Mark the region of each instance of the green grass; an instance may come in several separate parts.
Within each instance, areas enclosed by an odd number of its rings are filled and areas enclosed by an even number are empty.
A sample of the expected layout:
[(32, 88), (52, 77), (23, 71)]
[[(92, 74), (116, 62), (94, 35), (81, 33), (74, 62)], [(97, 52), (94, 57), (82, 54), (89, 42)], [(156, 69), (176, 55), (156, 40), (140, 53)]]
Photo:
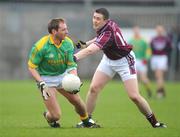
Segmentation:
[[(53, 129), (48, 126), (45, 120), (42, 115), (43, 111), (45, 110), (40, 94), (37, 89), (35, 83), (31, 81), (1, 81), (0, 84), (0, 137), (68, 137), (180, 137), (180, 83), (166, 83), (167, 94), (167, 98), (159, 100), (155, 98), (147, 99), (151, 106), (154, 112), (159, 120), (164, 122), (168, 125), (168, 129), (153, 129), (142, 114), (138, 111), (135, 105), (129, 100), (125, 91), (122, 84), (116, 81), (113, 81), (107, 85), (99, 97), (96, 109), (93, 115), (96, 120), (103, 126), (103, 128), (97, 129), (77, 129), (72, 127), (79, 122), (79, 117), (74, 111), (73, 107), (69, 104), (65, 98), (60, 95), (58, 99), (62, 110), (62, 118), (61, 120), (62, 128), (57, 129)], [(85, 100), (85, 96), (90, 82), (85, 82), (80, 93), (83, 99)], [(146, 97), (146, 94), (141, 85), (141, 89), (142, 95)], [(153, 88), (155, 89), (155, 85), (153, 84)]]

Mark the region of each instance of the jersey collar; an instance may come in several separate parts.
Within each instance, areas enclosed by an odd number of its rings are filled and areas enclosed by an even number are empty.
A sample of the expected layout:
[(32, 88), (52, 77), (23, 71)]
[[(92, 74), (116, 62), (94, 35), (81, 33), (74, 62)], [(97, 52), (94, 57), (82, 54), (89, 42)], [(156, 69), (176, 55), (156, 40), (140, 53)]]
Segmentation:
[(99, 30), (98, 29), (97, 34), (99, 34), (103, 32), (107, 27), (109, 22), (110, 22), (110, 19), (108, 19), (108, 20), (104, 26)]
[(49, 43), (54, 45), (55, 47), (60, 48), (61, 47), (63, 42), (65, 41), (63, 39), (59, 45), (55, 44), (53, 39), (51, 35), (49, 35)]

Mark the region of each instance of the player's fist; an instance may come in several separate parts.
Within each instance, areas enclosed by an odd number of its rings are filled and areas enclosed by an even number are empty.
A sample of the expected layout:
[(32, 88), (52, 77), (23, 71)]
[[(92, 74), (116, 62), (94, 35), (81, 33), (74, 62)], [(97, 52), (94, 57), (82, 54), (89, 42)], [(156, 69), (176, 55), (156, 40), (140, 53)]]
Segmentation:
[(84, 42), (80, 40), (74, 45), (78, 48), (76, 49), (80, 49), (85, 48), (87, 47), (86, 42)]
[(49, 90), (47, 84), (43, 81), (41, 81), (37, 83), (37, 85), (41, 92), (42, 96), (44, 100), (47, 100), (50, 96)]

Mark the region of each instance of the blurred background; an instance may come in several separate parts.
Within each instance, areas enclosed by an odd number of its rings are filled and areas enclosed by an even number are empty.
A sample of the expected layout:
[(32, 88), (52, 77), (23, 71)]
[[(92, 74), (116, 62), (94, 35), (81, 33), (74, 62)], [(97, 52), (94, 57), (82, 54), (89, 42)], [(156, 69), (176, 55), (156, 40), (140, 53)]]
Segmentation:
[[(141, 31), (144, 37), (149, 41), (155, 33), (155, 27), (158, 23), (164, 25), (168, 35), (171, 38), (173, 49), (170, 56), (169, 67), (166, 77), (167, 80), (171, 81), (180, 80), (180, 0), (0, 0), (0, 80), (28, 79), (31, 78), (27, 70), (27, 61), (29, 52), (33, 44), (43, 36), (47, 34), (47, 24), (50, 19), (60, 17), (65, 19), (68, 25), (70, 34), (72, 34), (74, 41), (81, 40), (85, 41), (94, 37), (95, 33), (92, 27), (92, 14), (95, 8), (106, 7), (110, 13), (110, 18), (116, 21), (121, 27), (126, 40), (130, 38), (132, 34), (132, 26), (137, 25), (141, 26)], [(89, 57), (79, 62), (79, 74), (81, 78), (91, 78), (102, 56), (102, 52), (94, 56)], [(151, 70), (149, 73), (151, 77)]]

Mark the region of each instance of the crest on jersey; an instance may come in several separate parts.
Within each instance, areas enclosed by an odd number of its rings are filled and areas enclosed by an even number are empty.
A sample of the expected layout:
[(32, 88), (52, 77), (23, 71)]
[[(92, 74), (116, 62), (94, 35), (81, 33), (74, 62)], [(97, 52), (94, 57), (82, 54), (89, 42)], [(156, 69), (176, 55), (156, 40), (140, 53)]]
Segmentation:
[(54, 54), (52, 53), (50, 53), (49, 56), (49, 58), (54, 58)]

